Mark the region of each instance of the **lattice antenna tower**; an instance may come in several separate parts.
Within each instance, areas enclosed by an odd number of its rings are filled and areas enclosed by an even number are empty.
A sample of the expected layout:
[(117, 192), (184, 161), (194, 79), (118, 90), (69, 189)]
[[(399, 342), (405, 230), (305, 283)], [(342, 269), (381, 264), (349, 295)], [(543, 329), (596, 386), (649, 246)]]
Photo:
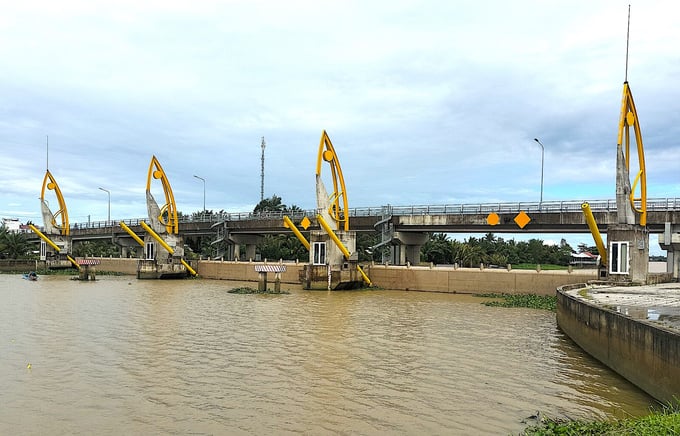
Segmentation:
[(264, 137), (262, 137), (261, 146), (261, 194), (260, 201), (264, 201), (264, 177), (265, 179), (264, 171), (265, 165), (264, 167), (265, 159), (265, 151), (266, 145)]
[(626, 39), (626, 46), (625, 67), (625, 77), (624, 82), (628, 82), (628, 72), (629, 54), (629, 50), (630, 28), (630, 3), (628, 6), (627, 34)]

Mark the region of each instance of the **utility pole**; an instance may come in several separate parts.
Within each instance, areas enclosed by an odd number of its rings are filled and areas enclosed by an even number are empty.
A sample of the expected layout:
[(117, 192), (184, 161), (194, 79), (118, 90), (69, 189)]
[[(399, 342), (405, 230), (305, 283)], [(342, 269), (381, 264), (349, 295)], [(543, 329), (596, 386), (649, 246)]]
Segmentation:
[(260, 201), (264, 201), (264, 170), (265, 154), (265, 150), (266, 144), (264, 138), (262, 136), (261, 147), (262, 152), (261, 157), (261, 197)]

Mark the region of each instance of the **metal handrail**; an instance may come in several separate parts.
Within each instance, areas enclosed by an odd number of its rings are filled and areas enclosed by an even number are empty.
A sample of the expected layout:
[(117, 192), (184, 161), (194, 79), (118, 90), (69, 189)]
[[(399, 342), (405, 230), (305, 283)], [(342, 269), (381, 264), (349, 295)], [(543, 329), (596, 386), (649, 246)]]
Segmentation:
[[(576, 200), (567, 201), (518, 202), (467, 204), (389, 206), (392, 216), (435, 215), (487, 214), (492, 212), (499, 213), (518, 213), (522, 211), (529, 213), (549, 213), (582, 212), (581, 206), (584, 201)], [(179, 217), (179, 223), (218, 223), (228, 221), (236, 221), (274, 219), (282, 219), (285, 214), (292, 219), (300, 219), (306, 216), (316, 216), (317, 210), (297, 210), (293, 211), (268, 211), (256, 213), (250, 212), (237, 212), (233, 213), (225, 212)], [(680, 211), (680, 198), (658, 198), (647, 200), (647, 211)], [(352, 208), (348, 210), (350, 217), (362, 217), (381, 216), (385, 206)], [(588, 200), (592, 212), (616, 212), (616, 200)], [(72, 228), (83, 229), (94, 229), (118, 226), (119, 221), (97, 221), (72, 224)], [(128, 226), (135, 226), (148, 218), (134, 218), (121, 220)]]

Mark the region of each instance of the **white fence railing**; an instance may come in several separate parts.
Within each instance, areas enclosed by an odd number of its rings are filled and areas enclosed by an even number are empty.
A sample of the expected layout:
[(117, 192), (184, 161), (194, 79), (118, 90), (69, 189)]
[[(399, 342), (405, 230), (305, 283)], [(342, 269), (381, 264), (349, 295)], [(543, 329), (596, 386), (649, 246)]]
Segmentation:
[[(582, 201), (571, 200), (565, 201), (522, 202), (432, 205), (386, 206), (349, 208), (349, 217), (383, 216), (387, 208), (391, 216), (434, 215), (465, 214), (516, 213), (523, 211), (529, 213), (566, 213), (581, 212)], [(317, 210), (295, 210), (293, 211), (269, 211), (257, 213), (247, 212), (226, 213), (228, 212), (197, 214), (179, 217), (180, 223), (217, 223), (227, 221), (258, 220), (270, 219), (281, 220), (285, 214), (293, 219), (300, 219), (305, 216), (312, 217), (316, 215)], [(142, 221), (148, 221), (145, 217), (112, 221), (96, 221), (84, 223), (76, 223), (72, 225), (72, 229), (86, 229), (109, 228), (116, 225), (121, 221), (130, 226), (138, 225)], [(680, 211), (680, 198), (647, 199), (647, 211)], [(616, 200), (595, 200), (588, 202), (593, 212), (616, 212)]]

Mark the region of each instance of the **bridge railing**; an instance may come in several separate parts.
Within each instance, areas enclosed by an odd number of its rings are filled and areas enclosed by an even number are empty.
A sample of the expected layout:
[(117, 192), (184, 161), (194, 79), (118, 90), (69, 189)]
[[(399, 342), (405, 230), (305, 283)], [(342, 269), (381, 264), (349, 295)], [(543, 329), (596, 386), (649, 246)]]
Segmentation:
[[(527, 213), (553, 213), (580, 212), (583, 201), (571, 200), (567, 201), (519, 202), (506, 202), (470, 204), (423, 205), (366, 207), (349, 208), (349, 217), (359, 217), (382, 216), (386, 210), (393, 216), (466, 214), (512, 213), (523, 211)], [(301, 219), (305, 216), (312, 217), (316, 216), (317, 210), (291, 210), (287, 211), (268, 211), (256, 213), (248, 212), (195, 214), (191, 216), (183, 216), (179, 218), (180, 223), (189, 223), (194, 222), (215, 224), (227, 221), (235, 221), (273, 219), (277, 220), (282, 219), (285, 214), (295, 221)], [(680, 211), (680, 198), (657, 198), (647, 200), (647, 211)], [(616, 212), (616, 200), (588, 200), (592, 212)], [(114, 221), (96, 221), (84, 223), (76, 223), (71, 226), (75, 229), (97, 229), (117, 227), (120, 220)], [(148, 221), (147, 217), (122, 220), (127, 226), (139, 226), (141, 221)]]

